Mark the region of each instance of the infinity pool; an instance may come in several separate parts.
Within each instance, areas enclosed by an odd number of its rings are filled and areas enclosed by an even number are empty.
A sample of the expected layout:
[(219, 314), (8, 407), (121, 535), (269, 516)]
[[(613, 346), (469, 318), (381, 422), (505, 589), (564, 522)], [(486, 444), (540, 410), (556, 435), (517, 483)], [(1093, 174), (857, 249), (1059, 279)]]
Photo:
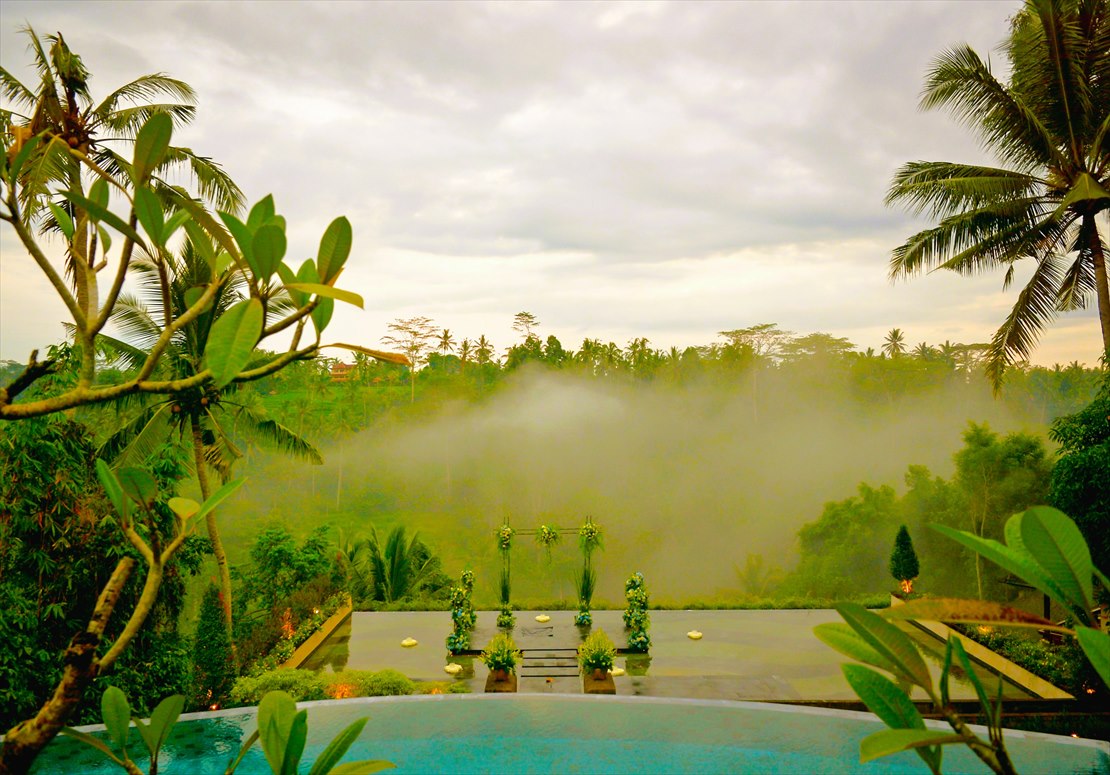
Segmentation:
[[(884, 727), (869, 714), (748, 702), (621, 697), (505, 695), (445, 695), (392, 698), (370, 698), (309, 703), (309, 740), (303, 763), (311, 763), (331, 738), (354, 719), (367, 715), (371, 720), (344, 760), (385, 759), (395, 763), (399, 773), (719, 773), (723, 772), (828, 773), (927, 773), (916, 754), (904, 753), (864, 765), (859, 764), (859, 739)], [(221, 774), (256, 724), (254, 709), (185, 715), (163, 750), (159, 771), (171, 775)], [(1014, 731), (1007, 733), (1007, 746), (1020, 773), (1085, 773), (1110, 771), (1110, 744)], [(59, 737), (31, 770), (38, 774), (119, 773), (74, 741)], [(983, 773), (986, 769), (968, 750), (950, 746), (945, 753), (945, 773)], [(270, 773), (263, 755), (256, 745), (236, 772), (251, 775)], [(133, 729), (130, 748), (134, 756), (143, 748)]]

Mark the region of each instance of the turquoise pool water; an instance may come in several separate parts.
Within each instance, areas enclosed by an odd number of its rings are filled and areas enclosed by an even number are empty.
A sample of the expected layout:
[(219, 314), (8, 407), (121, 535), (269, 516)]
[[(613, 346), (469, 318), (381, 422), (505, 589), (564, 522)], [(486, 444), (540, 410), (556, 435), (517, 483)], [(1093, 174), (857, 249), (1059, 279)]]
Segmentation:
[[(884, 727), (869, 714), (756, 703), (623, 697), (446, 695), (396, 698), (375, 698), (309, 703), (309, 742), (303, 762), (311, 762), (336, 733), (356, 718), (368, 716), (370, 721), (344, 760), (371, 758), (393, 761), (399, 773), (720, 773), (725, 772), (846, 773), (927, 773), (917, 756), (909, 752), (860, 766), (858, 756), (859, 739)], [(187, 715), (163, 749), (159, 771), (171, 775), (221, 774), (255, 724), (254, 710)], [(1007, 744), (1020, 773), (1110, 773), (1110, 744), (1014, 731), (1007, 734)], [(64, 775), (118, 773), (73, 740), (59, 738), (49, 747), (32, 772)], [(987, 770), (964, 748), (949, 747), (945, 755), (945, 773), (980, 773)], [(237, 770), (245, 775), (269, 773), (264, 757), (257, 745)], [(143, 749), (133, 730), (131, 752)]]

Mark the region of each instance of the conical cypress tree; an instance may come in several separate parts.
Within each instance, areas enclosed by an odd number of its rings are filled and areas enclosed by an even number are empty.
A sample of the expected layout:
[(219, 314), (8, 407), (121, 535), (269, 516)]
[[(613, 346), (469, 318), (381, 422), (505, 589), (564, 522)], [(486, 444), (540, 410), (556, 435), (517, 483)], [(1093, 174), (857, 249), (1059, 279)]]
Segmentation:
[(891, 555), (889, 568), (893, 577), (900, 582), (902, 590), (906, 595), (912, 593), (913, 582), (919, 574), (919, 562), (906, 526), (902, 524), (896, 537), (894, 547)]
[(197, 706), (207, 708), (219, 704), (230, 690), (237, 673), (233, 655), (231, 641), (223, 614), (223, 608), (218, 587), (210, 584), (202, 600), (194, 646), (194, 670), (195, 702)]

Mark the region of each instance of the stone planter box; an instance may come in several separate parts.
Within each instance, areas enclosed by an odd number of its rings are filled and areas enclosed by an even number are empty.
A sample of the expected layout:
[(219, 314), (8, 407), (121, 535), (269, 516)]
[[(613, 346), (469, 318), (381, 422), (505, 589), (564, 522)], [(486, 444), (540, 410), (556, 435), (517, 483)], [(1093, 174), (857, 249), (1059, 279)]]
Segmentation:
[(600, 677), (596, 677), (596, 672), (583, 675), (583, 692), (586, 694), (603, 694), (616, 695), (615, 681), (611, 673), (607, 671)]
[(496, 693), (517, 692), (518, 679), (516, 673), (506, 673), (504, 678), (499, 678), (496, 671), (490, 671), (485, 686), (485, 692), (490, 693)]

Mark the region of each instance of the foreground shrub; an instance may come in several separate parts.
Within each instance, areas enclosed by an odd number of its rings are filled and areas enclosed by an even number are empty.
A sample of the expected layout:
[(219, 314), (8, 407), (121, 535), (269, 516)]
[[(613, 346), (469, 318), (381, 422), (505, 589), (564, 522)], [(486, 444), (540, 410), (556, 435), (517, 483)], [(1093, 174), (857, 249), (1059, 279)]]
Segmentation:
[(289, 669), (277, 669), (255, 676), (243, 676), (236, 681), (229, 694), (229, 704), (237, 706), (258, 704), (264, 695), (271, 691), (284, 691), (296, 701), (319, 700), (330, 698), (326, 692), (327, 684), (325, 676), (314, 671)]
[(396, 670), (387, 669), (378, 672), (349, 670), (323, 677), (327, 684), (326, 693), (333, 698), (379, 696), (405, 696), (417, 692), (417, 684)]

